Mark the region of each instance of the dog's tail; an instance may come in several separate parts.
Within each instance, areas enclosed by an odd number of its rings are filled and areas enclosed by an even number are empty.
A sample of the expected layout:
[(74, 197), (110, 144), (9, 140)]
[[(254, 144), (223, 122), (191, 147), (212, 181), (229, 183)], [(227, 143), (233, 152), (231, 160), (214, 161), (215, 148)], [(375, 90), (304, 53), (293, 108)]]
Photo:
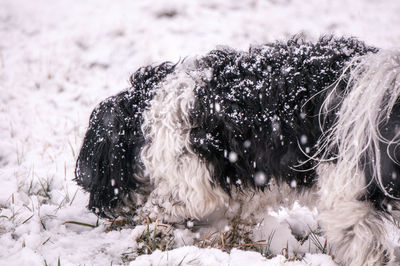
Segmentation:
[(326, 134), (323, 141), (327, 148), (325, 159), (334, 159), (338, 165), (338, 175), (348, 178), (368, 167), (371, 175), (370, 179), (366, 181), (365, 186), (374, 182), (387, 197), (394, 197), (384, 185), (382, 174), (382, 156), (393, 157), (386, 151), (382, 151), (382, 143), (389, 145), (400, 141), (400, 130), (393, 129), (391, 137), (381, 133), (386, 126), (395, 127), (389, 124), (389, 119), (394, 115), (400, 116), (399, 112), (393, 115), (393, 110), (398, 110), (400, 93), (400, 49), (395, 50), (384, 50), (355, 58), (349, 63), (338, 82), (336, 87), (329, 93), (323, 108), (325, 114), (333, 114), (336, 118), (334, 125)]
[(143, 121), (142, 113), (148, 107), (148, 103), (154, 95), (156, 85), (167, 75), (172, 72), (175, 66), (169, 63), (165, 63), (155, 67), (151, 66), (140, 69), (131, 77), (132, 88), (122, 92), (105, 100), (98, 105), (91, 114), (89, 124), (76, 164), (75, 175), (77, 183), (90, 193), (88, 208), (100, 216), (113, 217), (123, 214), (130, 214), (135, 211), (136, 206), (140, 205), (145, 200), (142, 196), (148, 194), (150, 187), (148, 178), (144, 176), (143, 167), (140, 157), (140, 153), (145, 141), (141, 128)]

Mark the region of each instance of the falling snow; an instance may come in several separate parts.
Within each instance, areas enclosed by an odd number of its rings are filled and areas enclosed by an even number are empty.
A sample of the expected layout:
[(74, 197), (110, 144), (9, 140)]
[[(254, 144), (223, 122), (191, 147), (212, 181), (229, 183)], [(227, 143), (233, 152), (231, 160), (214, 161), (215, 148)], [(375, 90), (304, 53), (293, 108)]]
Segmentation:
[[(0, 32), (3, 41), (0, 46), (0, 181), (0, 265), (56, 265), (59, 259), (61, 265), (123, 265), (123, 255), (137, 248), (135, 240), (147, 228), (143, 226), (109, 231), (109, 221), (98, 217), (86, 209), (90, 197), (80, 189), (73, 180), (77, 152), (81, 145), (91, 112), (99, 102), (131, 86), (127, 80), (139, 67), (166, 61), (177, 62), (190, 55), (204, 55), (221, 43), (243, 51), (253, 44), (259, 45), (301, 33), (314, 40), (327, 33), (357, 37), (376, 47), (391, 47), (400, 44), (400, 2), (396, 0), (378, 1), (326, 1), (312, 0), (305, 4), (301, 1), (266, 0), (220, 1), (161, 1), (93, 0), (72, 2), (65, 0), (2, 0), (0, 11)], [(281, 255), (267, 259), (259, 253), (234, 249), (230, 254), (217, 249), (202, 249), (192, 246), (193, 240), (207, 237), (203, 233), (177, 229), (175, 237), (183, 240), (180, 247), (171, 251), (139, 256), (131, 265), (177, 265), (182, 264), (225, 265), (335, 265), (330, 256), (306, 248), (302, 250), (306, 254), (303, 261), (288, 261)], [(263, 220), (254, 232), (260, 240), (265, 239), (273, 229), (276, 233), (271, 246), (278, 255), (286, 245), (296, 250), (300, 245), (291, 232), (293, 228), (301, 229), (316, 228), (315, 212), (312, 208), (296, 205), (277, 207), (276, 211), (243, 210)], [(222, 100), (213, 105), (215, 113), (230, 112), (230, 119), (250, 126), (254, 121), (234, 110), (226, 110)], [(235, 131), (242, 140), (238, 147), (249, 150), (259, 147), (258, 143)], [(198, 138), (215, 148), (223, 158), (225, 148), (214, 138), (204, 136)], [(253, 95), (249, 93), (244, 96), (253, 102), (266, 101), (271, 95), (257, 93)], [(399, 230), (389, 227), (388, 233), (392, 246), (398, 246)], [(273, 65), (269, 64), (259, 74), (264, 77), (273, 72)], [(123, 123), (130, 124), (141, 119), (138, 111), (131, 119), (127, 118)], [(265, 113), (256, 121), (269, 121), (274, 114)], [(249, 166), (256, 174), (259, 170), (256, 160), (251, 160)], [(241, 101), (230, 89), (226, 100)], [(249, 70), (256, 69), (258, 59), (253, 62), (244, 62)], [(213, 71), (204, 71), (204, 80), (213, 80)], [(76, 221), (96, 227), (68, 224), (67, 221)], [(239, 88), (248, 88), (252, 82), (237, 83)], [(137, 91), (144, 97), (150, 97), (143, 90), (147, 84)], [(143, 110), (147, 105), (131, 105), (136, 110)], [(292, 73), (288, 65), (282, 65), (282, 71)], [(254, 85), (259, 92), (265, 84), (261, 82)], [(297, 97), (303, 92), (300, 87), (291, 97)], [(117, 131), (116, 136), (126, 136), (128, 131)], [(97, 140), (103, 143), (112, 131)], [(308, 115), (300, 111), (299, 115), (303, 120)], [(140, 131), (134, 131), (133, 136), (140, 137)], [(118, 185), (117, 181), (108, 180), (109, 184)], [(41, 187), (49, 183), (48, 192)], [(297, 76), (298, 71), (293, 71), (293, 79)], [(235, 76), (235, 68), (228, 73)], [(343, 50), (348, 55), (355, 51)], [(257, 133), (259, 140), (263, 134)], [(229, 162), (227, 150), (225, 157)]]

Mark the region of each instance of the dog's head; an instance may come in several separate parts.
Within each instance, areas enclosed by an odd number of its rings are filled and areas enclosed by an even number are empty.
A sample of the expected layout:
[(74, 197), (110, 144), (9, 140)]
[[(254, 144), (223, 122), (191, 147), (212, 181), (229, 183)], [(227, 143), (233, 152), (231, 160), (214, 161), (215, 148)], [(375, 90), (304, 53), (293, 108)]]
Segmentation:
[(92, 113), (90, 119), (89, 126), (86, 133), (80, 153), (77, 160), (75, 173), (77, 183), (90, 193), (89, 204), (89, 209), (103, 216), (112, 216), (118, 205), (123, 202), (131, 189), (135, 189), (141, 183), (138, 177), (142, 172), (138, 157), (141, 145), (144, 141), (142, 136), (139, 131), (135, 117), (132, 113), (132, 108), (127, 91), (116, 96), (110, 97), (99, 104)]

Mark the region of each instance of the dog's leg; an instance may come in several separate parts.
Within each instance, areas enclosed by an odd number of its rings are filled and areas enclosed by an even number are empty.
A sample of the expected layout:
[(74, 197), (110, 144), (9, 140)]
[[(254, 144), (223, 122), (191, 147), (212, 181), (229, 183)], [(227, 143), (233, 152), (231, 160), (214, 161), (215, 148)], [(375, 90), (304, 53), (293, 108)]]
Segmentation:
[[(228, 201), (228, 195), (218, 186), (212, 185), (212, 166), (208, 165), (197, 156), (191, 149), (189, 140), (191, 125), (189, 119), (189, 112), (194, 103), (194, 89), (196, 85), (194, 78), (183, 71), (178, 71), (161, 84), (154, 98), (150, 103), (150, 107), (144, 114), (143, 131), (146, 139), (146, 143), (141, 154), (141, 158), (144, 164), (146, 172), (155, 188), (151, 194), (148, 203), (158, 206), (162, 212), (157, 216), (174, 221), (189, 218), (201, 218), (211, 213)], [(149, 211), (154, 213), (154, 207)]]
[(351, 178), (340, 175), (340, 171), (335, 164), (321, 164), (318, 169), (319, 180), (318, 183), (320, 200), (319, 203), (319, 217), (321, 225), (326, 233), (328, 244), (332, 245), (335, 251), (336, 259), (347, 266), (354, 266), (385, 265), (392, 259), (392, 252), (386, 240), (386, 232), (382, 218), (369, 201), (362, 200), (366, 187), (364, 174), (357, 172)]
[[(390, 184), (392, 180), (390, 173), (395, 173), (398, 165), (385, 148), (393, 144), (398, 144), (399, 140), (397, 127), (398, 107), (398, 102), (400, 95), (399, 79), (400, 75), (400, 50), (383, 50), (376, 53), (370, 54), (354, 59), (346, 68), (340, 80), (348, 85), (345, 91), (337, 87), (330, 93), (325, 103), (324, 111), (335, 112), (336, 120), (332, 128), (325, 132), (323, 139), (326, 143), (321, 146), (328, 151), (323, 157), (328, 160), (334, 156), (336, 164), (321, 164), (318, 169), (319, 179), (321, 222), (326, 231), (329, 241), (336, 247), (337, 259), (342, 261), (347, 265), (385, 265), (393, 258), (392, 251), (385, 239), (386, 233), (383, 224), (383, 214), (374, 208), (368, 200), (367, 187), (376, 186), (377, 191), (381, 192), (383, 196), (389, 198), (397, 195), (389, 192), (389, 188), (394, 189)], [(332, 106), (332, 99), (341, 99), (340, 105)]]

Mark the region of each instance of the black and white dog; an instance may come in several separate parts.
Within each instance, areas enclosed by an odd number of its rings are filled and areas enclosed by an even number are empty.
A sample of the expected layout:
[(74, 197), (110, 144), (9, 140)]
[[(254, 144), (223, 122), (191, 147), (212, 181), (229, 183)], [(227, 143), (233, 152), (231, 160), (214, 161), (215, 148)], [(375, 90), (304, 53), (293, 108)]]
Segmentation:
[(104, 101), (93, 111), (76, 167), (76, 181), (90, 193), (89, 208), (102, 216), (114, 216), (135, 212), (140, 206), (151, 205), (160, 217), (182, 220), (189, 218), (200, 219), (229, 204), (232, 192), (267, 188), (271, 180), (290, 184), (298, 189), (314, 187), (318, 188), (320, 221), (329, 241), (335, 248), (336, 258), (346, 265), (385, 265), (393, 259), (392, 249), (386, 240), (384, 220), (399, 210), (400, 186), (400, 101), (400, 50), (382, 50), (369, 46), (353, 38), (324, 37), (314, 44), (296, 37), (284, 43), (280, 42), (253, 47), (246, 53), (226, 48), (215, 49), (203, 57), (188, 59), (176, 64), (167, 63), (141, 68), (131, 76), (132, 87)]

